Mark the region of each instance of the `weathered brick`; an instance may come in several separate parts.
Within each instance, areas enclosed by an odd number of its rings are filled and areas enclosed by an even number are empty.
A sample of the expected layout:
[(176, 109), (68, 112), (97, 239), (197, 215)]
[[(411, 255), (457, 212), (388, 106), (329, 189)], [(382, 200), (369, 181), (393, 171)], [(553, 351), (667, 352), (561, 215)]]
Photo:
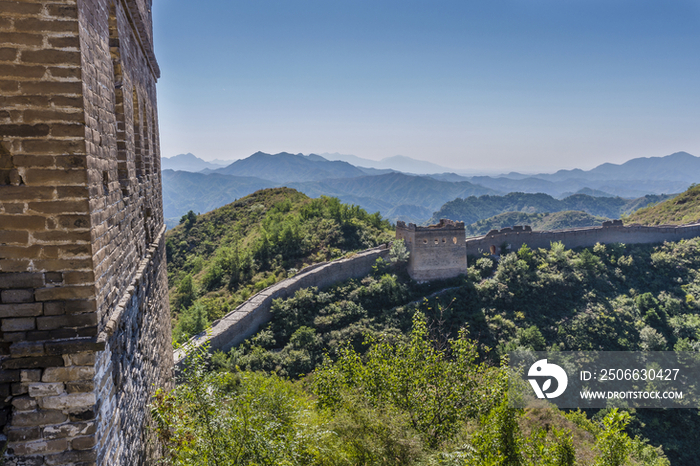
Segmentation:
[[(42, 301), (68, 299), (85, 299), (94, 296), (94, 286), (63, 286), (61, 287), (45, 288), (37, 289), (35, 292), (35, 299), (38, 301)], [(81, 268), (89, 266), (89, 260), (76, 260), (71, 262), (78, 264), (85, 264)], [(49, 329), (40, 327), (39, 327), (40, 330)], [(40, 265), (37, 265), (38, 268), (44, 268)], [(55, 317), (47, 318), (45, 319), (55, 319)], [(44, 263), (48, 261), (41, 261)]]
[(12, 405), (16, 410), (21, 411), (31, 411), (37, 408), (37, 401), (30, 397), (16, 397), (12, 399)]
[(95, 449), (91, 450), (77, 451), (68, 451), (57, 455), (45, 456), (45, 464), (48, 466), (71, 464), (75, 463), (78, 464), (91, 464), (95, 462), (97, 457)]
[[(25, 110), (23, 113), (23, 120), (27, 123), (48, 122), (52, 121), (63, 122), (81, 122), (84, 118), (84, 113), (81, 111), (65, 112), (67, 111), (60, 111), (49, 109), (40, 109), (36, 110)], [(79, 136), (84, 136), (84, 132), (78, 135)]]
[(75, 36), (70, 37), (49, 37), (48, 41), (51, 46), (57, 48), (79, 48), (80, 44), (79, 37)]
[(24, 331), (31, 330), (35, 329), (36, 323), (35, 318), (6, 318), (2, 320), (2, 324), (1, 328), (3, 332), (7, 332)]
[(16, 58), (18, 54), (18, 50), (13, 48), (4, 48), (0, 47), (0, 61), (14, 61)]
[(22, 32), (71, 32), (78, 33), (78, 21), (45, 21), (33, 18), (27, 18), (25, 19), (19, 19), (15, 20), (15, 30)]
[(41, 213), (50, 213), (54, 214), (59, 213), (88, 213), (88, 202), (86, 198), (85, 200), (75, 200), (71, 201), (65, 200), (61, 200), (37, 202), (29, 202), (29, 208), (30, 210)]
[(20, 380), (20, 370), (0, 370), (0, 383), (6, 384), (4, 383), (19, 382)]
[(43, 5), (39, 3), (30, 3), (11, 1), (0, 1), (0, 11), (3, 16), (8, 16), (13, 17), (19, 15), (39, 15), (42, 11)]
[(0, 230), (0, 244), (4, 243), (26, 244), (29, 239), (29, 232), (24, 231)]
[(66, 382), (66, 392), (70, 394), (75, 393), (85, 393), (94, 391), (95, 385), (93, 381), (81, 381), (79, 382)]
[(24, 369), (20, 371), (20, 382), (40, 382), (42, 370), (40, 369)]
[[(11, 274), (0, 274), (0, 289), (7, 288), (32, 288), (44, 286), (44, 279), (43, 274), (37, 273), (13, 273)], [(0, 223), (4, 224), (4, 218), (0, 215)], [(0, 312), (2, 309), (0, 306)], [(0, 317), (2, 317), (1, 313)]]
[(0, 124), (0, 136), (15, 137), (25, 137), (48, 136), (50, 128), (47, 124), (36, 124), (32, 125), (28, 124)]
[(38, 316), (42, 314), (42, 303), (22, 303), (20, 304), (6, 304), (0, 305), (0, 318), (23, 317), (27, 317)]
[(11, 428), (7, 430), (7, 437), (9, 442), (13, 442), (28, 441), (35, 440), (41, 438), (41, 428), (37, 427), (27, 427), (25, 428)]
[(12, 420), (13, 426), (19, 427), (30, 426), (38, 426), (56, 424), (60, 424), (68, 420), (68, 416), (64, 415), (61, 411), (51, 410), (40, 410), (32, 412), (14, 413)]
[(16, 369), (22, 369), (41, 368), (63, 366), (64, 362), (62, 357), (57, 356), (43, 356), (39, 357), (30, 357), (11, 359), (6, 359), (2, 361), (2, 368), (7, 370)]
[(24, 442), (10, 445), (15, 455), (20, 456), (25, 456), (56, 453), (64, 451), (68, 449), (68, 441), (65, 439), (57, 439), (55, 440), (40, 440), (32, 442)]
[(42, 356), (45, 354), (44, 345), (42, 342), (35, 342), (19, 341), (11, 344), (10, 349), (10, 353), (14, 358), (29, 357)]
[(5, 45), (19, 45), (38, 46), (43, 45), (44, 35), (40, 34), (34, 34), (14, 32), (0, 32), (0, 44)]
[(63, 382), (85, 380), (90, 380), (94, 377), (95, 371), (94, 367), (90, 366), (76, 366), (72, 367), (62, 367), (46, 368), (42, 376), (42, 382)]
[(96, 422), (74, 422), (76, 423), (66, 424), (58, 426), (48, 426), (43, 428), (42, 436), (47, 439), (73, 437), (83, 436), (86, 435), (90, 435), (96, 432)]
[(96, 360), (94, 352), (82, 352), (84, 353), (68, 354), (63, 355), (65, 366), (90, 366), (94, 365)]
[(0, 64), (0, 76), (8, 77), (27, 78), (42, 78), (46, 72), (46, 67), (42, 66), (32, 66), (12, 64)]
[(46, 218), (38, 216), (18, 215), (0, 215), (0, 223), (4, 229), (13, 230), (33, 230), (46, 228)]
[(64, 384), (52, 382), (52, 383), (27, 383), (28, 392), (31, 397), (35, 397), (54, 396), (59, 395), (65, 391)]
[[(33, 298), (34, 292), (30, 289), (18, 289), (14, 290), (4, 290), (0, 292), (0, 301), (6, 304), (29, 303), (33, 302)], [(2, 236), (1, 231), (0, 233), (0, 239)]]
[(29, 200), (52, 199), (56, 188), (50, 187), (8, 186), (3, 186), (3, 200)]
[(27, 185), (46, 185), (44, 184), (59, 185), (83, 184), (87, 183), (87, 176), (84, 170), (62, 170), (40, 169), (28, 169), (24, 171), (24, 180)]
[(78, 393), (64, 394), (57, 396), (48, 396), (38, 399), (39, 406), (43, 409), (54, 409), (65, 410), (82, 408), (83, 409), (88, 408), (95, 405), (96, 401), (96, 394), (91, 392), (89, 393)]
[[(94, 339), (86, 339), (82, 340), (63, 341), (51, 342), (46, 342), (45, 346), (47, 354), (56, 355), (70, 355), (76, 353), (84, 353), (94, 351), (102, 351), (105, 347), (104, 343), (99, 343)], [(75, 316), (66, 316), (69, 317), (77, 317)]]

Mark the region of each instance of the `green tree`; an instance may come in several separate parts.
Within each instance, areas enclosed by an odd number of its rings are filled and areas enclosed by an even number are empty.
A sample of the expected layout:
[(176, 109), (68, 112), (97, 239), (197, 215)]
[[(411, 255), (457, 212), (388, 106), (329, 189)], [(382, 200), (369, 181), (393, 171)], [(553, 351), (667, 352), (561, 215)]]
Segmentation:
[(390, 262), (394, 263), (401, 262), (407, 262), (410, 254), (407, 248), (403, 239), (398, 239), (393, 242), (389, 254)]

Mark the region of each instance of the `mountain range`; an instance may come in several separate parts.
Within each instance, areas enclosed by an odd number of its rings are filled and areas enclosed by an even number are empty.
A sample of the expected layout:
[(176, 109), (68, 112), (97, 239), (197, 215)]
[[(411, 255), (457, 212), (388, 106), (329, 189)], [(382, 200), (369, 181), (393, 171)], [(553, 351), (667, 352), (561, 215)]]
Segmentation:
[[(591, 170), (561, 170), (552, 174), (528, 175), (513, 173), (497, 176), (468, 176), (447, 172), (425, 175), (410, 174), (388, 167), (404, 161), (408, 170), (428, 170), (432, 164), (398, 156), (388, 158), (365, 167), (349, 162), (366, 163), (368, 159), (338, 154), (268, 154), (259, 152), (220, 168), (189, 153), (163, 160), (163, 177), (165, 218), (177, 219), (189, 210), (203, 213), (260, 189), (285, 185), (313, 197), (326, 195), (338, 197), (343, 202), (356, 204), (371, 212), (379, 211), (387, 219), (424, 223), (445, 204), (456, 199), (484, 196), (500, 196), (513, 192), (547, 194), (555, 200), (569, 197), (573, 194), (586, 194), (589, 199), (622, 198), (617, 202), (623, 203), (652, 194), (679, 193), (700, 177), (700, 158), (681, 152), (662, 157), (633, 159), (621, 165), (603, 164)], [(190, 166), (190, 171), (168, 171), (168, 166)], [(581, 208), (591, 214), (611, 217), (620, 214), (589, 211)], [(498, 209), (488, 215), (469, 222), (477, 221), (508, 210)], [(203, 166), (199, 173), (191, 172)]]

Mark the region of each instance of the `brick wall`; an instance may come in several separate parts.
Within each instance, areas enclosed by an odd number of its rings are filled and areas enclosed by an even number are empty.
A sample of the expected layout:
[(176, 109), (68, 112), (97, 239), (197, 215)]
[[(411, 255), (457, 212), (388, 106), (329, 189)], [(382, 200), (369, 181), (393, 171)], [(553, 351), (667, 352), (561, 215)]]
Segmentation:
[(143, 427), (145, 407), (154, 386), (168, 383), (172, 361), (162, 235), (162, 212), (155, 84), (159, 71), (153, 55), (149, 1), (128, 0), (113, 2), (98, 0), (25, 0), (21, 2), (0, 1), (0, 391), (0, 420), (8, 447), (8, 464), (144, 464), (158, 452), (148, 451)]
[(408, 273), (414, 280), (425, 281), (455, 277), (467, 271), (466, 247), (464, 242), (465, 232), (464, 222), (455, 222), (443, 219), (439, 224), (426, 227), (419, 227), (411, 223), (407, 225), (403, 222), (397, 222), (396, 231), (396, 239), (403, 239), (409, 252), (408, 267)]

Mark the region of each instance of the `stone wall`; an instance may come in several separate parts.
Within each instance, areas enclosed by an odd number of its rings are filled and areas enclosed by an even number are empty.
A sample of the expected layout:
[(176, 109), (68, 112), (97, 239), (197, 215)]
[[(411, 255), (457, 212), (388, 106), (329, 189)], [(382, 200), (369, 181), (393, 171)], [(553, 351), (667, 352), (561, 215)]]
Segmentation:
[(604, 244), (617, 243), (635, 244), (642, 243), (660, 243), (666, 241), (676, 241), (700, 236), (700, 224), (684, 225), (679, 226), (673, 225), (657, 226), (625, 225), (619, 220), (604, 222), (601, 227), (591, 227), (567, 230), (533, 231), (528, 227), (514, 227), (491, 231), (485, 236), (466, 239), (467, 255), (478, 256), (485, 254), (501, 254), (504, 244), (507, 251), (515, 251), (525, 244), (531, 248), (549, 248), (552, 242), (562, 242), (567, 248), (586, 247), (591, 247), (598, 243)]
[(407, 224), (398, 220), (396, 227), (396, 239), (403, 239), (409, 252), (408, 267), (409, 276), (418, 281), (424, 281), (449, 278), (455, 277), (467, 271), (467, 262), (465, 245), (463, 239), (465, 235), (464, 223), (441, 219), (439, 224), (423, 227), (419, 227), (412, 223)]
[(168, 385), (172, 366), (168, 301), (162, 234), (163, 228), (155, 86), (159, 72), (152, 48), (150, 0), (28, 0), (20, 2), (0, 1), (0, 339), (0, 422), (8, 444), (7, 463), (12, 465), (103, 464), (151, 464), (157, 453), (148, 449), (143, 427), (146, 404), (156, 385)]
[[(355, 254), (351, 257), (314, 265), (301, 270), (298, 274), (275, 284), (258, 293), (219, 320), (213, 323), (210, 333), (198, 335), (191, 341), (198, 346), (208, 341), (211, 351), (219, 350), (226, 352), (252, 335), (264, 324), (270, 320), (271, 316), (270, 310), (274, 299), (292, 297), (296, 291), (304, 288), (315, 287), (322, 289), (339, 282), (353, 278), (360, 278), (370, 273), (377, 259), (388, 257), (389, 248), (385, 245)], [(176, 354), (176, 361), (181, 362), (183, 354)]]

